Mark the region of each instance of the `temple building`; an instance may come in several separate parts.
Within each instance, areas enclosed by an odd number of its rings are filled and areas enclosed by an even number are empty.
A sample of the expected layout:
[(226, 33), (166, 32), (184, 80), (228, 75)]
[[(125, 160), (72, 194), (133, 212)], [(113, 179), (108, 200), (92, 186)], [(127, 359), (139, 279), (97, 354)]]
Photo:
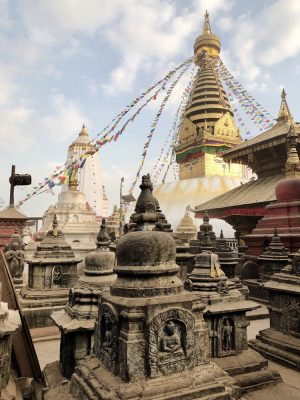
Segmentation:
[[(84, 194), (90, 207), (95, 211), (97, 217), (108, 217), (108, 201), (103, 182), (99, 156), (86, 127), (83, 125), (82, 129), (77, 137), (68, 148), (68, 152), (66, 164), (68, 167), (74, 162), (78, 163), (81, 155), (89, 154), (89, 157), (85, 158), (80, 162), (85, 164), (78, 169), (79, 191)], [(68, 190), (68, 184), (62, 185), (62, 191)]]
[[(96, 213), (88, 203), (83, 192), (82, 192), (77, 189), (78, 183), (75, 174), (73, 174), (68, 184), (68, 189), (61, 192), (58, 196), (58, 200), (56, 205), (51, 205), (44, 214), (43, 219), (43, 224), (40, 230), (37, 234), (38, 239), (43, 239), (52, 225), (54, 216), (55, 214), (60, 228), (63, 231), (65, 239), (71, 246), (76, 256), (82, 259), (90, 252), (95, 249), (95, 242), (99, 227), (99, 225), (96, 219)], [(35, 242), (29, 246), (32, 251), (33, 246), (37, 247)]]
[(196, 40), (194, 45), (195, 63), (199, 68), (179, 133), (178, 143), (175, 149), (176, 155), (176, 160), (179, 165), (179, 181), (162, 184), (156, 187), (154, 192), (169, 220), (177, 227), (179, 221), (178, 217), (188, 205), (193, 207), (230, 190), (237, 186), (247, 178), (247, 169), (237, 163), (228, 163), (221, 158), (222, 153), (242, 143), (239, 131), (234, 119), (234, 115), (226, 93), (215, 70), (215, 66), (221, 47), (220, 39), (211, 30), (208, 13), (206, 13), (202, 33)]
[[(244, 245), (243, 236), (250, 234), (257, 224), (260, 219), (268, 212), (266, 206), (276, 201), (275, 189), (276, 185), (284, 176), (285, 167), (288, 156), (288, 136), (292, 129), (294, 133), (296, 141), (295, 145), (296, 153), (300, 151), (298, 140), (300, 129), (299, 125), (295, 123), (287, 103), (284, 89), (281, 95), (281, 102), (277, 122), (272, 128), (226, 152), (223, 156), (224, 160), (229, 163), (238, 163), (249, 166), (257, 176), (257, 179), (253, 178), (248, 183), (240, 184), (240, 186), (214, 198), (195, 207), (196, 217), (201, 217), (207, 210), (212, 218), (217, 218), (222, 219), (227, 222), (236, 230), (236, 234), (240, 245)], [(269, 240), (270, 242), (275, 227), (280, 227), (274, 222), (269, 232)]]

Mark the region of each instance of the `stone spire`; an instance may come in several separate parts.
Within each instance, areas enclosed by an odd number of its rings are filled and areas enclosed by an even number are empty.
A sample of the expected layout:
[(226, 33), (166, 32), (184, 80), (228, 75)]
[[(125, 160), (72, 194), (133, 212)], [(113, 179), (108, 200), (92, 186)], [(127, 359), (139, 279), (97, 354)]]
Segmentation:
[(209, 215), (207, 211), (205, 211), (203, 217), (203, 222), (200, 226), (200, 229), (197, 236), (199, 240), (203, 239), (207, 232), (211, 241), (211, 242), (215, 242), (216, 238), (215, 231), (214, 233), (213, 228), (209, 221), (210, 221)]
[(295, 124), (293, 123), (290, 128), (290, 130), (287, 136), (288, 147), (287, 156), (287, 160), (285, 166), (285, 174), (286, 178), (295, 178), (300, 176), (300, 162), (296, 146), (298, 141), (298, 135), (295, 130)]
[(142, 176), (142, 182), (140, 186), (141, 192), (137, 200), (135, 208), (135, 212), (131, 215), (129, 228), (131, 231), (134, 230), (140, 231), (145, 230), (153, 230), (156, 224), (159, 220), (159, 216), (157, 212), (157, 207), (159, 208), (158, 201), (153, 197), (152, 193), (153, 187), (149, 174)]
[(279, 122), (284, 122), (293, 123), (294, 121), (294, 119), (290, 111), (289, 107), (287, 103), (286, 97), (286, 93), (283, 87), (281, 95), (281, 102), (279, 110), (279, 112), (277, 120)]
[(233, 252), (230, 247), (223, 234), (223, 230), (221, 230), (220, 235), (220, 236), (216, 241), (215, 253), (219, 256), (219, 261), (222, 269), (227, 277), (231, 279), (236, 277), (236, 272), (235, 270), (239, 262), (239, 259), (237, 253)]
[(111, 241), (106, 228), (106, 221), (103, 217), (102, 222), (102, 223), (100, 227), (100, 230), (97, 236), (97, 243), (96, 241), (97, 248), (107, 248), (109, 245)]

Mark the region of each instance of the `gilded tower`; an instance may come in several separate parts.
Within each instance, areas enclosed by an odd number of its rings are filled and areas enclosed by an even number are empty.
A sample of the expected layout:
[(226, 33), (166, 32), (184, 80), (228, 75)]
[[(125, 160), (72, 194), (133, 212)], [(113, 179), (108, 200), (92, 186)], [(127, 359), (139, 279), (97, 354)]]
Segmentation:
[(179, 136), (178, 144), (176, 148), (176, 160), (179, 165), (179, 179), (182, 180), (214, 175), (233, 177), (242, 177), (242, 166), (237, 164), (227, 165), (221, 158), (222, 153), (242, 142), (237, 125), (234, 120), (234, 115), (225, 91), (217, 73), (215, 67), (221, 48), (221, 43), (219, 37), (212, 33), (208, 14), (206, 11), (202, 32), (195, 42), (194, 46), (195, 64), (199, 66), (199, 71), (196, 77), (194, 85), (185, 113)]

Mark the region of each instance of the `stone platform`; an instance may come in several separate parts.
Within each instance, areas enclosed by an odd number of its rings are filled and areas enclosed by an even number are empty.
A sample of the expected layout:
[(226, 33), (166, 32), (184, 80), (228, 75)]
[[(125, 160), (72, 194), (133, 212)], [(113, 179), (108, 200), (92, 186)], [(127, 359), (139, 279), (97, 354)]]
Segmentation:
[(296, 368), (300, 370), (300, 339), (290, 335), (288, 335), (271, 328), (260, 331), (255, 340), (251, 340), (249, 344), (253, 349), (259, 352), (264, 356), (271, 359), (288, 366)]
[(235, 378), (236, 384), (240, 389), (240, 393), (243, 394), (250, 391), (261, 389), (270, 385), (275, 384), (278, 382), (283, 382), (278, 372), (268, 368), (268, 361), (265, 359), (258, 353), (250, 349), (248, 349), (243, 351), (243, 353), (231, 356), (220, 358), (214, 358), (211, 360), (215, 363), (231, 376)]
[(95, 357), (90, 357), (89, 359), (85, 359), (84, 364), (80, 366), (72, 377), (71, 382), (72, 392), (76, 399), (86, 400), (97, 399), (120, 399), (125, 400), (142, 398), (145, 400), (185, 400), (197, 399), (210, 400), (231, 400), (232, 389), (228, 385), (231, 379), (219, 367), (212, 363), (200, 366), (194, 369), (174, 374), (168, 376), (167, 383), (165, 377), (160, 377), (149, 380), (144, 380), (132, 383), (125, 382), (117, 376), (111, 374), (107, 369), (100, 365), (99, 360)]
[(22, 307), (22, 310), (26, 318), (29, 328), (30, 329), (34, 328), (54, 326), (54, 322), (50, 317), (53, 311), (59, 311), (63, 309), (68, 301), (69, 295), (69, 288), (64, 289), (48, 290), (32, 290), (29, 288), (23, 288), (19, 295), (19, 299)]

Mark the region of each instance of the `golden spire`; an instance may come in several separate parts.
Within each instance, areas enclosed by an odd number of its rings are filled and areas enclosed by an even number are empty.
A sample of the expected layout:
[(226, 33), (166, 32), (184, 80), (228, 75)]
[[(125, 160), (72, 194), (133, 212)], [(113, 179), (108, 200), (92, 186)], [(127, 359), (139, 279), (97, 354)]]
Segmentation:
[(217, 35), (213, 34), (211, 29), (208, 12), (206, 10), (204, 17), (204, 22), (202, 31), (201, 35), (197, 37), (194, 45), (195, 63), (199, 65), (199, 58), (204, 52), (211, 57), (215, 58), (218, 57), (221, 47), (221, 43), (219, 38)]
[(211, 27), (210, 28), (209, 14), (207, 10), (206, 10), (204, 18), (204, 22), (203, 27), (202, 34), (212, 34)]
[(292, 178), (299, 177), (300, 175), (300, 162), (296, 146), (298, 141), (298, 135), (295, 130), (295, 124), (293, 123), (290, 128), (290, 130), (287, 136), (288, 149), (287, 154), (287, 160), (285, 166), (285, 174), (286, 178)]
[(76, 173), (76, 172), (75, 168), (72, 172), (71, 176), (69, 180), (69, 190), (73, 191), (77, 191), (78, 181)]
[(278, 116), (277, 121), (280, 122), (284, 122), (293, 123), (294, 121), (293, 116), (292, 116), (287, 103), (286, 98), (286, 93), (283, 87), (281, 95), (281, 102)]

